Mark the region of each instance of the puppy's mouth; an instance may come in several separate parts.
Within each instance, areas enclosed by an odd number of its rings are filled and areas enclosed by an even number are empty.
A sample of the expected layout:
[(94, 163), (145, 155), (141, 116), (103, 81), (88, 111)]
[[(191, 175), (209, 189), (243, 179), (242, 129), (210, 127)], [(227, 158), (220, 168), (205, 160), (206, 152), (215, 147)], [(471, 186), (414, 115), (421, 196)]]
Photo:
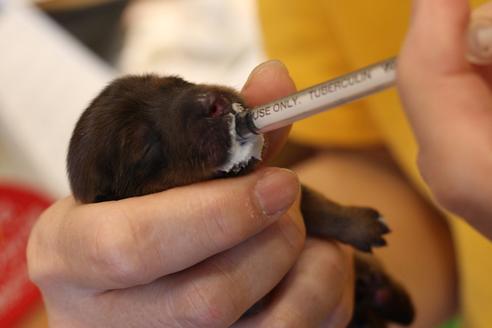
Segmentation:
[[(234, 113), (227, 114), (228, 120), (229, 130), (231, 145), (228, 151), (228, 160), (221, 166), (216, 171), (224, 173), (228, 175), (237, 175), (250, 166), (251, 163), (261, 161), (264, 142), (264, 137), (260, 133), (259, 135), (253, 134), (247, 137), (243, 137), (237, 134), (236, 129), (236, 122)], [(239, 111), (245, 110), (240, 105), (235, 103), (232, 107), (235, 113)]]

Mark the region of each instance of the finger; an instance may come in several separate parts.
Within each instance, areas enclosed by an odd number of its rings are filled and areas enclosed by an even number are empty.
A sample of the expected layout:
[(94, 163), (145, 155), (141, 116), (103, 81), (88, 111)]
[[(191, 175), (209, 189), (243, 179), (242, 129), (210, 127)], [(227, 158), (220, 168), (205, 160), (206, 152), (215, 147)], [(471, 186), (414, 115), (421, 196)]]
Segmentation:
[[(299, 191), (298, 180), (294, 173), (283, 169), (267, 168), (251, 175), (235, 179), (219, 180), (174, 189), (151, 195), (104, 203), (80, 206), (73, 210), (69, 219), (64, 219), (57, 228), (51, 248), (53, 257), (45, 254), (42, 258), (51, 260), (51, 268), (42, 270), (57, 275), (57, 279), (68, 279), (73, 283), (86, 287), (105, 289), (113, 289), (148, 283), (160, 277), (189, 267), (215, 254), (230, 248), (257, 233), (275, 221), (294, 203)], [(42, 280), (43, 274), (37, 276)]]
[(120, 290), (104, 294), (106, 302), (112, 304), (121, 300), (140, 298), (145, 304), (139, 301), (139, 305), (147, 308), (147, 316), (158, 322), (164, 322), (165, 318), (175, 326), (198, 327), (228, 327), (259, 299), (273, 288), (291, 268), (302, 248), (305, 234), (298, 210), (294, 210), (280, 220), (257, 235), (234, 248), (207, 260), (189, 269), (164, 278), (150, 285), (129, 290)]
[[(436, 199), (448, 209), (465, 218), (482, 232), (489, 234), (492, 230), (488, 220), (479, 219), (489, 216), (485, 199), (489, 194), (489, 187), (482, 177), (491, 169), (490, 159), (479, 155), (489, 153), (492, 146), (490, 135), (490, 128), (492, 120), (490, 82), (492, 75), (489, 67), (478, 67), (469, 63), (466, 59), (468, 48), (465, 41), (469, 19), (468, 0), (416, 0), (413, 21), (398, 61), (397, 84), (403, 104), (419, 145), (418, 161), (420, 172), (432, 191)], [(473, 190), (481, 190), (478, 194)]]
[(329, 327), (345, 327), (350, 320), (352, 313), (353, 289), (353, 268), (351, 251), (347, 248), (331, 242), (309, 239), (296, 265), (274, 293), (272, 301), (263, 312), (238, 323), (237, 327), (270, 327), (275, 326), (298, 327), (320, 327), (321, 323), (331, 322)]
[(398, 87), (410, 121), (412, 124), (422, 152), (432, 152), (452, 149), (456, 139), (443, 137), (450, 134), (458, 135), (457, 131), (448, 129), (455, 129), (457, 125), (467, 129), (476, 124), (477, 120), (484, 122), (482, 118), (484, 110), (483, 100), (489, 98), (489, 92), (465, 57), (466, 51), (465, 38), (469, 15), (468, 1), (464, 0), (416, 0), (411, 27), (408, 34), (398, 62)]
[(421, 64), (425, 64), (428, 69), (432, 71), (449, 72), (454, 72), (468, 65), (465, 59), (465, 40), (466, 30), (469, 20), (470, 9), (467, 0), (414, 0), (414, 6), (413, 15), (410, 27), (404, 47), (403, 54), (410, 53), (414, 56), (418, 57)]
[(492, 63), (492, 2), (489, 2), (475, 9), (472, 13), (467, 35), (468, 49), (468, 55), (467, 57), (470, 62), (477, 64), (484, 65)]
[[(252, 72), (241, 92), (249, 107), (254, 107), (289, 95), (295, 92), (296, 88), (294, 83), (288, 72), (287, 68), (279, 61), (273, 60), (264, 63), (255, 68)], [(285, 142), (291, 126), (273, 131), (266, 134), (267, 148), (264, 157), (265, 162), (276, 154)]]

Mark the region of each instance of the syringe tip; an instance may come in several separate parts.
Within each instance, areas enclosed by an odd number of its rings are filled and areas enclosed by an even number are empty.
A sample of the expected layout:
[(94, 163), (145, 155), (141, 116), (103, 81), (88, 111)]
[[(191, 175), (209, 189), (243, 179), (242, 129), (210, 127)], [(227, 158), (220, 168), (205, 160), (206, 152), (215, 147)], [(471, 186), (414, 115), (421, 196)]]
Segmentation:
[(249, 137), (254, 134), (259, 134), (255, 126), (254, 125), (252, 118), (251, 113), (247, 111), (243, 111), (238, 113), (235, 115), (235, 122), (236, 132), (238, 136), (245, 139)]

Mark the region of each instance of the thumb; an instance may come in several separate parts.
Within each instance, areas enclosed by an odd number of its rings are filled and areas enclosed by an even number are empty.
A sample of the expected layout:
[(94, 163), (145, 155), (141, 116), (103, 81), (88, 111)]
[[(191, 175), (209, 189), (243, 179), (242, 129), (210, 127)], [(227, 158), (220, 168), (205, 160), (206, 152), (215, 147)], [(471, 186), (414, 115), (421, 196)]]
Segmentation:
[(478, 64), (488, 64), (492, 63), (492, 2), (489, 2), (475, 9), (472, 14), (467, 36), (468, 46), (468, 60), (473, 63)]
[[(253, 107), (267, 103), (294, 93), (296, 91), (296, 87), (286, 67), (282, 62), (275, 60), (271, 60), (257, 66), (251, 73), (241, 93), (249, 107)], [(291, 126), (272, 131), (265, 135), (267, 144), (266, 151), (263, 155), (265, 162), (274, 157), (280, 150), (286, 141), (290, 127)]]
[(417, 56), (419, 63), (426, 66), (441, 72), (450, 72), (458, 70), (462, 67), (467, 64), (465, 59), (466, 47), (466, 32), (469, 20), (470, 7), (467, 0), (414, 0), (413, 7), (413, 13), (410, 27), (402, 53), (404, 55), (412, 54), (412, 56)]
[(249, 106), (257, 106), (286, 96), (295, 92), (296, 88), (294, 83), (286, 67), (282, 62), (275, 60), (271, 60), (257, 66), (251, 73), (241, 92), (246, 101)]

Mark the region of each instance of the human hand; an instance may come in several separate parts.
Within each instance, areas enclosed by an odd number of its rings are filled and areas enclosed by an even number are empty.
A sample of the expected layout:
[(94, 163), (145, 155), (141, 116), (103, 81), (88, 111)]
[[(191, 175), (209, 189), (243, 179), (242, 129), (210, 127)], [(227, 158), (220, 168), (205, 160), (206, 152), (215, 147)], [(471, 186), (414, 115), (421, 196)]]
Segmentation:
[[(286, 170), (267, 168), (241, 178), (211, 181), (170, 190), (160, 193), (113, 202), (81, 205), (69, 197), (57, 202), (44, 213), (32, 232), (28, 247), (29, 275), (41, 289), (52, 327), (133, 327), (176, 326), (225, 327), (234, 322), (259, 299), (273, 289), (295, 263), (304, 244), (304, 228), (298, 207), (294, 206), (287, 212), (297, 197), (299, 188), (296, 176)], [(295, 326), (300, 322), (305, 326), (315, 326), (328, 315), (334, 322), (346, 320), (352, 304), (345, 295), (354, 282), (348, 278), (351, 267), (348, 252), (329, 242), (310, 241), (295, 267), (276, 292), (271, 304), (261, 315), (248, 319), (259, 324), (271, 322)], [(268, 101), (294, 91), (294, 87), (284, 67), (273, 65), (254, 72), (243, 93), (249, 103)], [(285, 131), (271, 135), (271, 152), (277, 150), (285, 136)]]
[(492, 194), (492, 185), (488, 178), (492, 169), (492, 80), (492, 70), (489, 65), (479, 66), (469, 62), (491, 63), (492, 56), (492, 7), (490, 3), (474, 12), (471, 21), (468, 0), (415, 0), (412, 23), (398, 62), (398, 85), (404, 107), (416, 136), (419, 147), (418, 165), (421, 173), (436, 198), (444, 207), (461, 216), (488, 238), (492, 238), (492, 205), (490, 201)]

